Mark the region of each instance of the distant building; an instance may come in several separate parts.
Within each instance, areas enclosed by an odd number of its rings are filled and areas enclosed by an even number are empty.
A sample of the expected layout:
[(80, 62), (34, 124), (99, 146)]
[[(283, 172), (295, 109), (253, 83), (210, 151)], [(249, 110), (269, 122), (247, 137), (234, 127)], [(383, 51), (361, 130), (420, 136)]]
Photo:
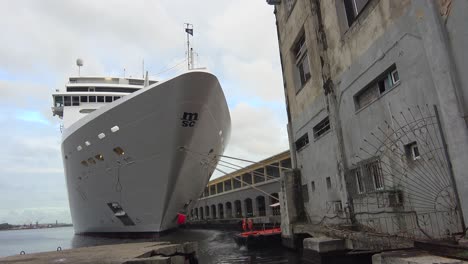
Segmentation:
[[(279, 207), (272, 207), (270, 206), (278, 203), (278, 193), (280, 189), (279, 182), (279, 178), (282, 171), (291, 169), (290, 151), (286, 151), (270, 157), (251, 165), (210, 181), (206, 187), (201, 197), (195, 204), (191, 205), (190, 218), (198, 220), (219, 219), (232, 219), (250, 217), (269, 217), (280, 216)], [(262, 222), (279, 222), (279, 219), (274, 218)], [(235, 166), (220, 162), (222, 164), (235, 168)], [(218, 166), (223, 168), (221, 164)]]
[(288, 127), (293, 165), (300, 170), (302, 198), (306, 220), (312, 224), (350, 224), (370, 232), (410, 238), (446, 238), (463, 231), (468, 219), (468, 73), (468, 28), (467, 23), (468, 1), (444, 0), (434, 1), (412, 0), (403, 1), (383, 0), (283, 0), (266, 2), (274, 4), (288, 117)]

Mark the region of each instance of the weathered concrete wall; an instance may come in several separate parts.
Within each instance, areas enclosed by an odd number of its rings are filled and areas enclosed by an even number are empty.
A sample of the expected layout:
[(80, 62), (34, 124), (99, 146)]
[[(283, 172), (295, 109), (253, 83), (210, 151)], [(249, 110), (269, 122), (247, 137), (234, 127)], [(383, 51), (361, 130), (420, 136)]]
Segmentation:
[[(296, 152), (297, 166), (301, 171), (303, 184), (307, 184), (310, 199), (305, 204), (312, 223), (329, 215), (347, 216), (330, 211), (329, 203), (341, 200), (344, 209), (347, 213), (347, 199), (343, 197), (344, 190), (337, 188), (327, 189), (326, 178), (331, 177), (333, 187), (339, 186), (343, 176), (339, 171), (343, 164), (348, 171), (363, 159), (359, 156), (365, 140), (369, 140), (371, 133), (387, 122), (392, 129), (398, 126), (391, 118), (410, 108), (420, 107), (428, 114), (433, 112), (432, 106), (437, 105), (440, 110), (444, 132), (448, 139), (448, 148), (454, 167), (456, 182), (460, 192), (460, 197), (468, 197), (467, 164), (459, 161), (468, 159), (467, 127), (459, 122), (466, 114), (468, 78), (463, 72), (468, 65), (465, 49), (468, 45), (468, 30), (466, 26), (466, 13), (468, 6), (467, 1), (444, 1), (444, 7), (433, 7), (435, 3), (417, 0), (409, 1), (370, 0), (353, 24), (348, 28), (342, 0), (296, 0), (292, 11), (288, 13), (287, 0), (276, 6), (276, 12), (286, 96), (290, 109), (291, 120), (290, 139), (294, 142), (305, 133), (309, 133), (309, 145)], [(291, 50), (302, 29), (304, 29), (312, 77), (300, 91), (296, 93), (294, 80), (295, 59)], [(355, 99), (357, 95), (393, 65), (397, 68), (400, 81), (364, 107), (357, 107)], [(327, 115), (333, 118), (331, 131), (316, 140), (313, 136), (313, 127)], [(444, 21), (433, 15), (435, 8), (446, 16)], [(467, 220), (468, 203), (462, 198), (462, 206)], [(330, 109), (330, 96), (336, 95), (336, 104)], [(383, 209), (371, 204), (366, 210), (374, 211)], [(325, 95), (324, 88), (332, 89), (332, 93)], [(313, 193), (310, 185), (313, 181), (316, 187)], [(400, 139), (399, 147), (406, 143)], [(342, 150), (343, 160), (338, 159)], [(334, 127), (334, 121), (341, 126)], [(322, 79), (328, 75), (330, 80)], [(406, 141), (412, 140), (407, 136)]]
[(443, 14), (447, 14), (446, 22), (445, 22), (447, 30), (449, 43), (453, 58), (458, 79), (458, 94), (460, 106), (460, 109), (468, 125), (468, 74), (466, 74), (466, 69), (468, 69), (468, 53), (466, 49), (468, 46), (468, 30), (466, 30), (467, 23), (468, 3), (467, 1), (453, 0), (455, 1), (445, 1), (446, 3)]

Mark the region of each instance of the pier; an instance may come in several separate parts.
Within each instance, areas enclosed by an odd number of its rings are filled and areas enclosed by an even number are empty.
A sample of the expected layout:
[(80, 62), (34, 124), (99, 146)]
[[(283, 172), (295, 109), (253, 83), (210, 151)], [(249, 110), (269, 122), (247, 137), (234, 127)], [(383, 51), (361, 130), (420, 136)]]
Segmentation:
[(12, 263), (37, 264), (60, 263), (93, 263), (126, 264), (170, 264), (197, 263), (196, 258), (198, 247), (197, 243), (192, 242), (181, 244), (172, 244), (168, 242), (145, 242), (143, 243), (132, 243), (79, 248), (75, 249), (63, 250), (31, 254), (17, 255), (0, 259), (0, 264)]

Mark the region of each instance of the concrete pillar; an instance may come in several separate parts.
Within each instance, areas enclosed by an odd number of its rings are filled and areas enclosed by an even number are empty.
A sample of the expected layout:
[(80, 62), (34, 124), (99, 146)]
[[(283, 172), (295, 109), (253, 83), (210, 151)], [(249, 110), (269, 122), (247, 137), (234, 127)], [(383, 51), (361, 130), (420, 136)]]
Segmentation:
[(428, 59), (434, 85), (439, 101), (439, 109), (443, 128), (448, 147), (450, 159), (453, 169), (456, 186), (458, 190), (464, 221), (466, 226), (468, 218), (468, 162), (468, 130), (463, 115), (463, 108), (459, 105), (456, 73), (450, 50), (448, 43), (445, 25), (441, 20), (439, 13), (439, 9), (436, 1), (413, 1), (414, 7), (414, 13), (425, 52)]
[(294, 239), (293, 227), (292, 223), (294, 222), (297, 217), (297, 211), (295, 207), (294, 198), (294, 171), (283, 171), (280, 180), (280, 190), (279, 195), (281, 215), (282, 244), (286, 247), (293, 249), (295, 248)]
[[(270, 205), (272, 204), (270, 202), (272, 198), (269, 196), (265, 196), (265, 202), (266, 216), (273, 216), (273, 209)], [(277, 202), (272, 202), (275, 203)]]
[(259, 216), (259, 212), (257, 203), (256, 196), (252, 199), (252, 208), (253, 214), (256, 218), (257, 217)]
[(245, 199), (241, 198), (242, 199), (241, 201), (242, 213), (242, 217), (245, 217), (243, 218), (247, 217), (247, 209), (245, 200), (246, 198)]

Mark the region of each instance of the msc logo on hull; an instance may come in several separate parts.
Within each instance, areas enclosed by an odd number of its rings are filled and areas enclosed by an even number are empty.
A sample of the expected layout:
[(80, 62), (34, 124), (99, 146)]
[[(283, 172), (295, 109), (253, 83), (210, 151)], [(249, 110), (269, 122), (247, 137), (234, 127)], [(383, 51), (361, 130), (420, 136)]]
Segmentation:
[(192, 113), (184, 112), (183, 115), (182, 119), (181, 117), (182, 123), (182, 127), (193, 127), (198, 119), (198, 113)]

